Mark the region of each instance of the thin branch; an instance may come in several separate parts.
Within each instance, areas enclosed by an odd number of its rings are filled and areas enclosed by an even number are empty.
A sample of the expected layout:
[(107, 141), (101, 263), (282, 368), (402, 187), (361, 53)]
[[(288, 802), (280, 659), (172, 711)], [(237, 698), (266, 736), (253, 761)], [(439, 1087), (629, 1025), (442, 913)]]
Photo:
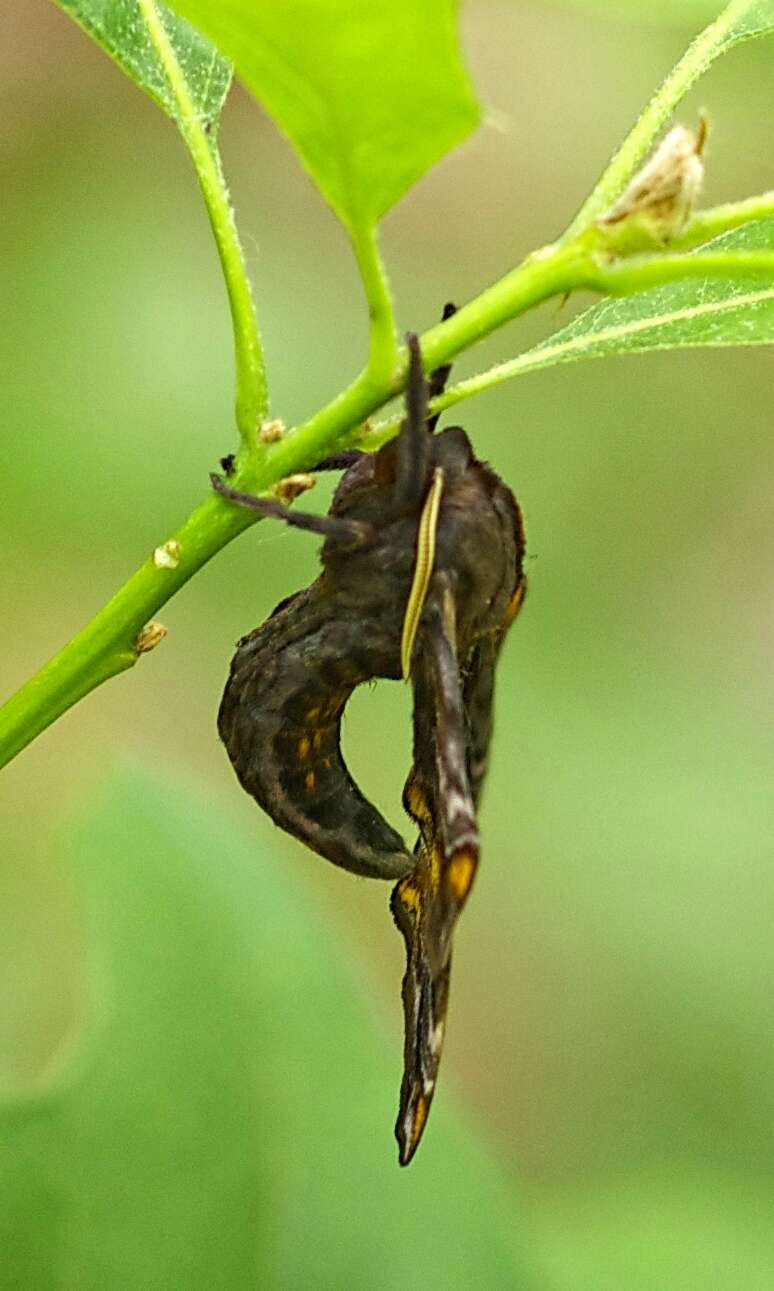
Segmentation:
[(589, 270), (585, 285), (592, 290), (615, 296), (634, 294), (669, 283), (691, 279), (730, 279), (766, 276), (774, 278), (774, 252), (725, 252), (720, 251), (689, 255), (655, 256), (610, 264), (597, 262)]
[[(518, 376), (582, 359), (603, 357), (610, 352), (604, 348), (670, 324), (692, 320), (774, 301), (774, 286), (767, 289), (750, 292), (720, 301), (713, 300), (653, 317), (638, 318), (589, 333), (583, 333), (555, 343), (545, 342), (513, 358), (452, 386), (440, 396), (430, 401), (429, 412), (439, 414), (469, 398), (492, 389)], [(397, 434), (400, 427), (400, 418), (393, 418), (375, 423), (359, 442), (361, 449), (374, 452)], [(673, 342), (665, 341), (663, 347), (651, 346), (646, 348), (674, 348)], [(628, 353), (638, 352), (635, 346)]]
[(699, 212), (690, 220), (683, 232), (671, 240), (669, 246), (670, 251), (681, 251), (699, 247), (718, 236), (757, 221), (774, 217), (774, 189), (764, 193), (739, 202), (725, 204)]
[[(550, 339), (521, 354), (451, 386), (442, 395), (430, 400), (429, 414), (439, 414), (472, 397), (492, 389), (518, 376), (583, 358), (600, 357), (604, 352), (602, 347), (671, 323), (753, 306), (774, 299), (774, 283), (770, 287), (735, 296), (726, 300), (714, 300), (676, 310), (671, 314), (641, 317), (589, 333), (584, 332), (553, 343)], [(774, 277), (774, 255), (767, 253), (743, 255), (729, 253), (720, 267), (715, 262), (714, 271), (707, 265), (708, 255), (677, 260), (678, 270), (673, 269), (669, 260), (649, 261), (646, 273), (635, 273), (640, 285), (635, 287), (632, 277), (627, 284), (619, 277), (609, 294), (628, 295), (681, 279), (724, 277)], [(375, 451), (397, 434), (401, 423), (400, 416), (376, 422), (358, 442), (365, 451)]]

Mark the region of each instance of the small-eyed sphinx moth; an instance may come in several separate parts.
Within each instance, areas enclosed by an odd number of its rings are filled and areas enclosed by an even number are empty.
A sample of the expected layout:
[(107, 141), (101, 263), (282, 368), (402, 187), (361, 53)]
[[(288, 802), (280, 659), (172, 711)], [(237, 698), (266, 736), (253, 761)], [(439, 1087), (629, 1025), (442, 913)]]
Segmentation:
[[(227, 499), (324, 536), (321, 574), (310, 586), (283, 601), (264, 624), (239, 641), (218, 716), (219, 731), (241, 783), (277, 824), (333, 863), (358, 874), (396, 881), (390, 905), (406, 944), (407, 966), (402, 988), (405, 1026), (404, 1070), (396, 1128), (401, 1164), (409, 1164), (421, 1137), (435, 1088), (446, 1019), (453, 931), (476, 874), (479, 852), (477, 809), (490, 743), (495, 666), (501, 645), (524, 597), (522, 515), (511, 491), (488, 466), (476, 458), (463, 428), (453, 426), (435, 435), (435, 418), (428, 418), (428, 396), (441, 392), (449, 369), (440, 369), (424, 382), (418, 339), (410, 334), (406, 416), (398, 436), (375, 453), (349, 452), (320, 463), (318, 469), (346, 468), (326, 517), (301, 513), (274, 500), (240, 493), (216, 475), (212, 485)], [(355, 785), (340, 752), (341, 713), (355, 687), (376, 678), (398, 679), (407, 676), (413, 687), (413, 764), (404, 791), (404, 806), (420, 830), (414, 853)]]

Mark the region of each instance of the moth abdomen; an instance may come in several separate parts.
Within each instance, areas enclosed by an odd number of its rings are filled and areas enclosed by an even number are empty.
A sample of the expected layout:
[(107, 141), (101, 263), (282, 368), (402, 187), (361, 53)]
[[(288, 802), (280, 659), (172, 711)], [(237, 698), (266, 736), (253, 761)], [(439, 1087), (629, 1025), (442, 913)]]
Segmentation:
[(373, 675), (362, 652), (349, 650), (340, 623), (330, 620), (306, 592), (239, 644), (219, 712), (218, 728), (240, 781), (275, 823), (334, 864), (366, 876), (395, 880), (411, 870), (413, 862), (401, 837), (356, 787), (340, 751), (341, 714), (355, 686)]

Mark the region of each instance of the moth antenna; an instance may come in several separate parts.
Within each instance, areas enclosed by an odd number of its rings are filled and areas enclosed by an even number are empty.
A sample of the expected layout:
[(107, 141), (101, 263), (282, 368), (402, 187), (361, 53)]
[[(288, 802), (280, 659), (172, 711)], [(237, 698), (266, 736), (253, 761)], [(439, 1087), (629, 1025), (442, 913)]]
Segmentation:
[(430, 459), (430, 433), (427, 426), (427, 384), (423, 376), (420, 346), (416, 334), (408, 332), (406, 339), (409, 352), (409, 369), (406, 393), (406, 416), (397, 440), (397, 458), (394, 500), (397, 511), (408, 511), (418, 507), (425, 491)]
[[(429, 402), (443, 393), (447, 381), (452, 369), (452, 364), (448, 363), (437, 368), (429, 375), (428, 396)], [(457, 312), (457, 307), (449, 301), (444, 307), (441, 321), (445, 322)], [(428, 429), (433, 433), (441, 413), (430, 414), (427, 423)]]

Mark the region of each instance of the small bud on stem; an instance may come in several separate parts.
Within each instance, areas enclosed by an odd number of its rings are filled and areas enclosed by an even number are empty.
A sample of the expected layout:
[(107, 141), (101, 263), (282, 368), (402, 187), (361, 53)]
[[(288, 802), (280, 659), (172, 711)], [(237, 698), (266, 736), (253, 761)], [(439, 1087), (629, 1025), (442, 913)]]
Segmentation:
[(652, 242), (665, 243), (683, 231), (692, 213), (700, 193), (704, 176), (703, 152), (708, 130), (706, 118), (701, 115), (696, 133), (685, 126), (677, 126), (667, 133), (649, 160), (633, 178), (614, 206), (596, 222), (603, 229), (626, 223), (645, 233)]
[(135, 650), (138, 655), (149, 652), (157, 647), (167, 634), (167, 629), (160, 621), (151, 620), (142, 628), (135, 641)]

